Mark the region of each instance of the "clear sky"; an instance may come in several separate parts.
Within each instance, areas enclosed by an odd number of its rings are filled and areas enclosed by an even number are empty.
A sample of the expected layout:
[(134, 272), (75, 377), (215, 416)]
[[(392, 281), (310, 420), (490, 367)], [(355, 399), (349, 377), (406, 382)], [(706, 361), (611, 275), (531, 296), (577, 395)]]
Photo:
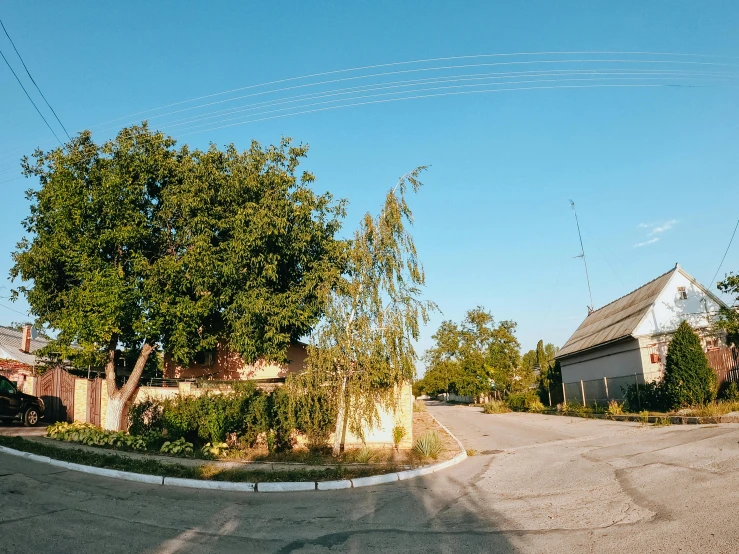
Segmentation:
[[(411, 200), (416, 217), (415, 238), (427, 274), (427, 295), (442, 308), (422, 334), (422, 350), (442, 319), (461, 320), (466, 310), (482, 304), (499, 319), (515, 319), (523, 349), (533, 348), (539, 337), (560, 347), (586, 315), (587, 290), (570, 199), (577, 203), (596, 307), (603, 305), (670, 269), (677, 262), (708, 287), (739, 216), (739, 103), (739, 5), (736, 1), (504, 2), (179, 2), (5, 1), (0, 6), (0, 16), (33, 76), (70, 133), (90, 127), (101, 140), (121, 126), (149, 117), (151, 125), (195, 146), (276, 142), (285, 135), (312, 147), (305, 167), (317, 175), (315, 187), (351, 201), (345, 231), (351, 231), (364, 211), (376, 212), (398, 176), (418, 165), (430, 165), (422, 192)], [(49, 148), (56, 142), (8, 69), (0, 59), (0, 275), (8, 275), (13, 247), (22, 234), (20, 222), (29, 210), (23, 191), (33, 183), (18, 178), (18, 157), (38, 146)], [(6, 37), (0, 32), (0, 47), (58, 134), (63, 133), (34, 90)], [(0, 323), (23, 320), (24, 303), (0, 299)], [(730, 250), (723, 269), (739, 270), (739, 239)], [(460, 57), (528, 52), (517, 56)], [(378, 64), (383, 67), (324, 74)]]

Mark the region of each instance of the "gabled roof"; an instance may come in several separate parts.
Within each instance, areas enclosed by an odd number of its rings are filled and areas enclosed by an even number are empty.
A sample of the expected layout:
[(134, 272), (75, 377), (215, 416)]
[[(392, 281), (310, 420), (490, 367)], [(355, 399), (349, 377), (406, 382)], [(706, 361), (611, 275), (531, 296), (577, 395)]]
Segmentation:
[(17, 360), (31, 366), (35, 365), (36, 361), (36, 357), (35, 352), (48, 344), (47, 340), (40, 337), (31, 340), (30, 353), (21, 352), (22, 331), (0, 326), (0, 358)]
[(559, 358), (606, 343), (631, 336), (642, 319), (655, 302), (658, 296), (672, 276), (680, 268), (678, 264), (674, 268), (632, 292), (590, 313), (555, 356)]

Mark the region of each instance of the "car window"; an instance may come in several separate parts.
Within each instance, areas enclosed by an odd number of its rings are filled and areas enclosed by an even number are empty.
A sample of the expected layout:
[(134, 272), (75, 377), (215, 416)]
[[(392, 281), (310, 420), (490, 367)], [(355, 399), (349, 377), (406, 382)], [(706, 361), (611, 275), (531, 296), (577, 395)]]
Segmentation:
[(4, 380), (0, 380), (0, 391), (8, 393), (15, 393), (16, 391), (15, 387), (8, 381)]

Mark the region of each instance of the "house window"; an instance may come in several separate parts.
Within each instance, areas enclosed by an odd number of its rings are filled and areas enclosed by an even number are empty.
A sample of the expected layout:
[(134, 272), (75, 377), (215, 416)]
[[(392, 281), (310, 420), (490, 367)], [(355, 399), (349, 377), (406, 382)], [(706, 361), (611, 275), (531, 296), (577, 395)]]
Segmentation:
[(705, 339), (706, 349), (706, 350), (710, 350), (717, 349), (720, 347), (719, 343), (719, 339), (715, 337), (710, 337)]
[(194, 360), (193, 360), (196, 364), (209, 366), (213, 364), (215, 351), (210, 350), (201, 351), (196, 354)]
[(684, 287), (678, 287), (678, 299), (681, 300), (685, 300), (688, 298), (686, 288)]

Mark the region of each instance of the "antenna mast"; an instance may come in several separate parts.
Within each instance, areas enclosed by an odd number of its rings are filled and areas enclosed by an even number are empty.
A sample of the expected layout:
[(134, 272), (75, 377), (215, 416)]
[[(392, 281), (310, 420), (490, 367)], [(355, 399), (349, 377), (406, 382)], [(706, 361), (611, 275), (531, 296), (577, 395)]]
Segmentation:
[(580, 228), (575, 205), (574, 201), (570, 200), (571, 207), (575, 215), (576, 222), (581, 248), (581, 254), (574, 257), (583, 259), (585, 269), (586, 277), (588, 287), (590, 302), (589, 309), (589, 313), (594, 310), (594, 306), (587, 264), (584, 249)]

